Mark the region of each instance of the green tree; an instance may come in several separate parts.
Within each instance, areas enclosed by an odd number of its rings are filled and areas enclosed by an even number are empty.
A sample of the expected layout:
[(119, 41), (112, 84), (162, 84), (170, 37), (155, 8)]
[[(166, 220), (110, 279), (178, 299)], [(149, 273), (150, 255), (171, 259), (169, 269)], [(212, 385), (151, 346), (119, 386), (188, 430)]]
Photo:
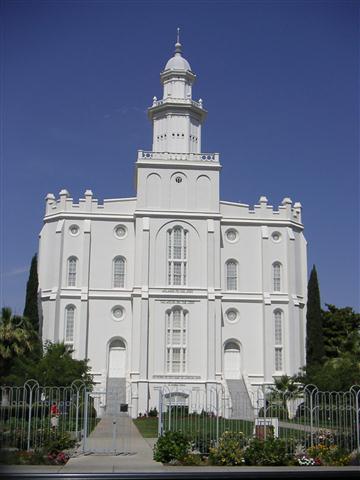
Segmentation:
[(330, 359), (340, 357), (348, 353), (356, 355), (360, 345), (360, 336), (359, 332), (360, 326), (360, 314), (355, 312), (352, 308), (348, 307), (342, 308), (338, 308), (333, 305), (326, 305), (328, 310), (322, 312), (323, 321), (324, 343), (325, 355), (327, 359)]
[(34, 332), (31, 327), (30, 323), (26, 317), (17, 316), (13, 316), (10, 308), (4, 307), (2, 310), (0, 322), (0, 379), (3, 379), (9, 372), (16, 358), (23, 356), (28, 353), (33, 349), (35, 336)]
[(89, 373), (90, 369), (88, 365), (88, 360), (77, 360), (72, 358), (73, 350), (68, 349), (63, 343), (56, 343), (46, 342), (44, 350), (44, 354), (37, 366), (35, 376), (36, 374), (36, 379), (41, 385), (52, 386), (60, 386), (69, 385), (75, 380), (80, 379), (90, 386), (93, 383), (91, 374)]
[(68, 386), (75, 380), (83, 380), (89, 387), (93, 383), (87, 360), (79, 360), (73, 359), (71, 355), (73, 351), (68, 349), (63, 343), (55, 343), (47, 342), (44, 347), (41, 357), (36, 362), (32, 359), (28, 360), (25, 356), (19, 357), (15, 361), (11, 370), (4, 383), (11, 385), (21, 385), (30, 378), (37, 380), (40, 385), (47, 386)]
[(25, 306), (24, 310), (23, 315), (29, 319), (35, 331), (41, 333), (39, 332), (40, 324), (39, 320), (38, 303), (38, 284), (37, 261), (37, 255), (35, 254), (32, 259), (30, 269), (29, 276), (26, 288), (26, 293)]
[(307, 316), (306, 335), (306, 364), (308, 369), (322, 364), (324, 360), (324, 345), (323, 332), (322, 315), (320, 297), (320, 293), (316, 269), (315, 265), (313, 265), (308, 284)]

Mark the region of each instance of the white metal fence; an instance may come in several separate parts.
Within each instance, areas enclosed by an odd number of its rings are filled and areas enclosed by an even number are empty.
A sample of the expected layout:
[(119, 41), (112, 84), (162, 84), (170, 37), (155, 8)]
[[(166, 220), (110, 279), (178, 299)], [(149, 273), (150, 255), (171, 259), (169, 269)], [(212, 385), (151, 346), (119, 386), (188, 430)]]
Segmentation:
[(265, 439), (269, 436), (283, 438), (290, 453), (300, 446), (309, 447), (324, 441), (325, 436), (329, 443), (335, 444), (349, 452), (356, 450), (360, 453), (360, 434), (359, 430), (360, 410), (360, 386), (353, 386), (348, 392), (322, 392), (312, 385), (307, 386), (300, 392), (276, 392), (268, 386), (263, 386), (248, 392), (230, 395), (224, 386), (220, 385), (206, 389), (196, 388), (188, 389), (179, 385), (165, 386), (160, 392), (159, 407), (159, 435), (166, 431), (181, 431), (191, 439), (195, 449), (202, 453), (208, 453), (211, 446), (215, 446), (224, 431), (242, 432), (248, 438), (255, 436)]
[(30, 380), (20, 387), (0, 386), (0, 448), (4, 450), (14, 449), (23, 450), (32, 450), (41, 448), (50, 442), (66, 433), (75, 441), (80, 451), (87, 453), (98, 453), (127, 454), (132, 452), (131, 437), (131, 428), (135, 428), (129, 415), (131, 411), (131, 393), (129, 385), (121, 385), (121, 392), (98, 391), (88, 390), (82, 381), (75, 381), (68, 387), (42, 387), (35, 380)]

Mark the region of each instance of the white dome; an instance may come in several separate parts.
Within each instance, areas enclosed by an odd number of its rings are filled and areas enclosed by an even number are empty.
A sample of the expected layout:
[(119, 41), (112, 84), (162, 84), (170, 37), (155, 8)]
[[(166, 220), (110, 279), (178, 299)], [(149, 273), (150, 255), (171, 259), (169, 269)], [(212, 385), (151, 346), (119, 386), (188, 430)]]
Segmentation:
[(167, 63), (165, 67), (165, 70), (171, 69), (182, 70), (186, 71), (188, 70), (192, 71), (190, 65), (187, 60), (183, 57), (182, 57), (180, 53), (175, 53), (175, 54)]

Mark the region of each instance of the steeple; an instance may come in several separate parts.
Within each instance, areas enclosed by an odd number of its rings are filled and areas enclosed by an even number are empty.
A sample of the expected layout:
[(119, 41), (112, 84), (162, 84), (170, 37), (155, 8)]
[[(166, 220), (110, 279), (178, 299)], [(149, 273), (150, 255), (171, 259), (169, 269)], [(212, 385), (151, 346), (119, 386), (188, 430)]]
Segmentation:
[(169, 59), (160, 75), (161, 82), (163, 86), (163, 97), (161, 101), (154, 97), (152, 106), (148, 110), (149, 119), (153, 122), (153, 152), (190, 153), (201, 153), (201, 125), (207, 113), (203, 107), (201, 98), (198, 102), (192, 100), (192, 86), (197, 76), (192, 71), (189, 62), (182, 56), (182, 45), (180, 42), (180, 30), (178, 27), (174, 55)]

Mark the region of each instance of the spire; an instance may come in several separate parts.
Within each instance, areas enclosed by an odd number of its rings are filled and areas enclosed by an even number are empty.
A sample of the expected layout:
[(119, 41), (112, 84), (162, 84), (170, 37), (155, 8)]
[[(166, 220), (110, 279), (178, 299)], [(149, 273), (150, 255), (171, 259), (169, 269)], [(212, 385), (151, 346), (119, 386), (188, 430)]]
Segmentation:
[(181, 56), (182, 50), (182, 46), (180, 42), (180, 29), (178, 26), (177, 31), (177, 40), (175, 46), (175, 54), (180, 54)]

